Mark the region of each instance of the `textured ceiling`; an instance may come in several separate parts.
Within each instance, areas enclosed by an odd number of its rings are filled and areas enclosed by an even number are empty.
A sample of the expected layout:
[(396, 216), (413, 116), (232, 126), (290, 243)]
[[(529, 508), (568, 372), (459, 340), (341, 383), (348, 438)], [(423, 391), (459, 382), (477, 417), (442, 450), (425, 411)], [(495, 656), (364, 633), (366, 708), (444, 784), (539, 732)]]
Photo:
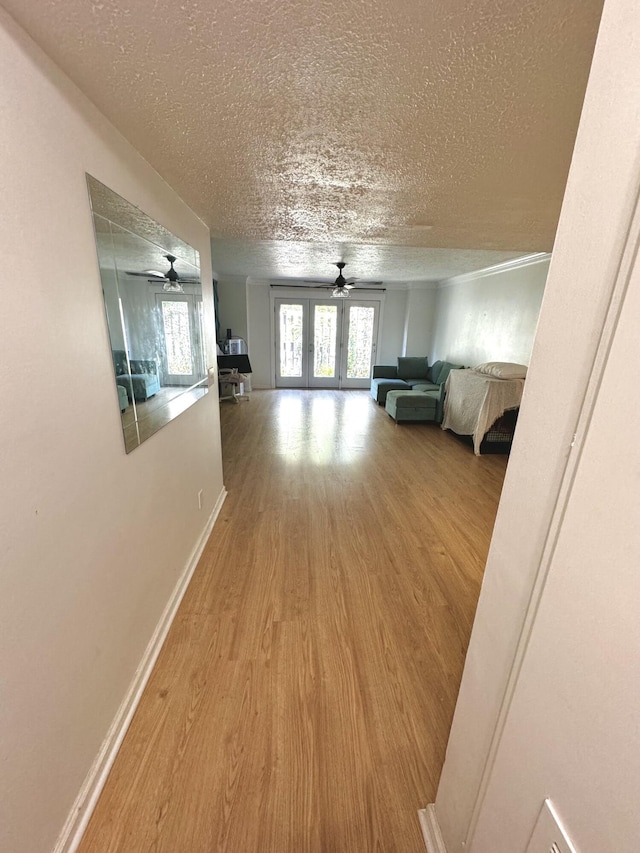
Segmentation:
[[(440, 0), (187, 0), (175, 4), (156, 0), (0, 0), (10, 13), (208, 224), (214, 238), (214, 267), (218, 273), (244, 274), (242, 251), (245, 247), (264, 276), (329, 275), (319, 264), (368, 257), (367, 278), (383, 277), (375, 262), (386, 258), (400, 278), (408, 276), (422, 249), (492, 250), (480, 267), (520, 252), (551, 250), (603, 0)], [(426, 265), (434, 253), (422, 253)]]

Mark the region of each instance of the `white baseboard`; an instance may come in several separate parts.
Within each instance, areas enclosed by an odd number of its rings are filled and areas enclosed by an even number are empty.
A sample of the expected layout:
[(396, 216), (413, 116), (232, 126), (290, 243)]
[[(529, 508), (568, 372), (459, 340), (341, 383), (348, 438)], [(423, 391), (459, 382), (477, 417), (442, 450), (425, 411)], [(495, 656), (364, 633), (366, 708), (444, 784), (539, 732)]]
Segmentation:
[(426, 808), (418, 811), (419, 818), (427, 853), (446, 853), (446, 848), (440, 830), (434, 804), (429, 804)]
[(163, 644), (227, 495), (223, 487), (205, 527), (194, 548), (154, 631), (131, 684), (113, 721), (97, 756), (83, 784), (55, 846), (53, 853), (75, 853), (81, 840), (134, 714)]

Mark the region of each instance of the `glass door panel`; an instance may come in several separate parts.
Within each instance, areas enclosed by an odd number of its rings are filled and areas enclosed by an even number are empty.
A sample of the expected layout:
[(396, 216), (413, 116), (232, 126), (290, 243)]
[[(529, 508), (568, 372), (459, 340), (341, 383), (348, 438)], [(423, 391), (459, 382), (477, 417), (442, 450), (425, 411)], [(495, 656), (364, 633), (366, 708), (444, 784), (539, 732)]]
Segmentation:
[(379, 303), (369, 302), (350, 302), (345, 306), (346, 320), (346, 344), (344, 348), (342, 388), (369, 388), (372, 364), (375, 356), (378, 328), (378, 315)]
[(371, 360), (371, 353), (373, 341), (373, 326), (375, 311), (372, 306), (359, 306), (349, 305), (347, 368), (346, 379), (366, 379), (370, 378)]
[(295, 300), (277, 299), (276, 304), (276, 352), (277, 356), (276, 371), (276, 387), (307, 387), (307, 354), (308, 346), (306, 339), (308, 299)]
[(313, 367), (312, 374), (309, 378), (309, 387), (339, 387), (339, 376), (337, 356), (339, 348), (340, 337), (339, 332), (341, 321), (341, 307), (336, 302), (328, 303), (310, 300), (310, 307), (312, 311), (312, 340), (311, 349), (313, 353)]
[(302, 368), (303, 360), (303, 304), (282, 304), (280, 308), (280, 372), (283, 377), (294, 378), (303, 376)]
[(336, 351), (337, 306), (315, 305), (314, 312), (314, 378), (335, 377), (336, 371), (336, 365), (335, 361)]

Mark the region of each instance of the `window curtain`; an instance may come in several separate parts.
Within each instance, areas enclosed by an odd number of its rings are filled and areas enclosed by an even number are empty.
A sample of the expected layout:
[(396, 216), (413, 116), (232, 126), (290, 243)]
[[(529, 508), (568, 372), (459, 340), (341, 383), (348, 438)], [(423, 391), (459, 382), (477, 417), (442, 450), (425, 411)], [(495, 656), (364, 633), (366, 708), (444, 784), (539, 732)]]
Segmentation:
[(214, 307), (215, 313), (215, 331), (216, 341), (219, 345), (221, 341), (220, 323), (219, 316), (219, 306), (218, 283), (214, 278), (213, 280)]

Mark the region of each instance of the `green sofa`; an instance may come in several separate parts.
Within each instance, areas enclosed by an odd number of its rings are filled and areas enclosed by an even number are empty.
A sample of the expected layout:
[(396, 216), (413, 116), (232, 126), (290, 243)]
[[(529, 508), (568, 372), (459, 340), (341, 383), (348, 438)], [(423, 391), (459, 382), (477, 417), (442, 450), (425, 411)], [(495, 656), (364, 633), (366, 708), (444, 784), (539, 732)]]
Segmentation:
[(406, 422), (441, 422), (443, 417), (444, 385), (450, 371), (462, 367), (445, 361), (437, 361), (429, 368), (426, 358), (399, 358), (397, 367), (386, 365), (374, 365), (371, 387), (371, 395), (380, 404), (384, 404), (387, 412), (397, 423)]
[(432, 377), (434, 367), (442, 362), (437, 362), (430, 369), (427, 357), (399, 357), (396, 365), (374, 365), (373, 370), (370, 390), (373, 398), (379, 405), (384, 405), (389, 391), (394, 390), (408, 390), (417, 385), (431, 384), (433, 390), (439, 389)]

